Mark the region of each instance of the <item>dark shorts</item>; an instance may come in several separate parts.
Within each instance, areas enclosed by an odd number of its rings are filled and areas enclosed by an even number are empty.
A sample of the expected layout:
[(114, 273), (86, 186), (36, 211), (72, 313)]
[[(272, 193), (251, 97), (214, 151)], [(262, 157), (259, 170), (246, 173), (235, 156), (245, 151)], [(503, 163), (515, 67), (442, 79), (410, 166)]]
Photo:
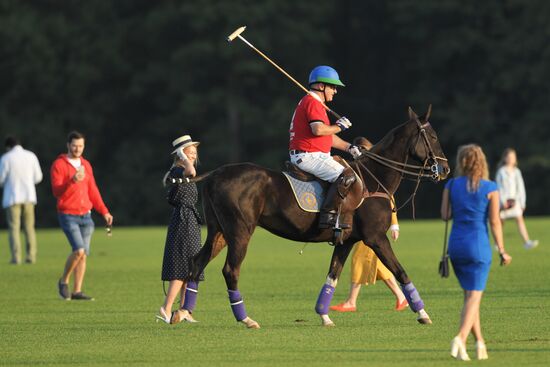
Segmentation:
[(75, 215), (58, 213), (58, 219), (61, 227), (71, 245), (73, 252), (83, 249), (87, 255), (89, 254), (91, 237), (94, 230), (94, 223), (91, 217), (91, 212), (84, 215)]

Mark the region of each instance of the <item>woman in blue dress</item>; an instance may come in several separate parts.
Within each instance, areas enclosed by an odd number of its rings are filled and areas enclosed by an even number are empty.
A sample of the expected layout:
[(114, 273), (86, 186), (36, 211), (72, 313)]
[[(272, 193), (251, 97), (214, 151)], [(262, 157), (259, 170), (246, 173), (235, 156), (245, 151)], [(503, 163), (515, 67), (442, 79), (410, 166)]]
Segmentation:
[(471, 144), (459, 147), (457, 155), (456, 176), (446, 184), (443, 194), (441, 209), (441, 213), (443, 220), (453, 218), (452, 230), (450, 235), (448, 251), (454, 271), (464, 292), (464, 300), (459, 331), (458, 335), (453, 339), (451, 346), (451, 355), (460, 360), (469, 360), (465, 345), (468, 336), (471, 332), (476, 340), (477, 359), (488, 359), (484, 338), (481, 332), (479, 311), (482, 295), (486, 285), (492, 258), (487, 222), (489, 221), (494, 240), (498, 249), (502, 266), (510, 263), (512, 259), (504, 250), (502, 230), (499, 214), (500, 205), (498, 189), (496, 183), (488, 180), (488, 166), (483, 150), (477, 145)]

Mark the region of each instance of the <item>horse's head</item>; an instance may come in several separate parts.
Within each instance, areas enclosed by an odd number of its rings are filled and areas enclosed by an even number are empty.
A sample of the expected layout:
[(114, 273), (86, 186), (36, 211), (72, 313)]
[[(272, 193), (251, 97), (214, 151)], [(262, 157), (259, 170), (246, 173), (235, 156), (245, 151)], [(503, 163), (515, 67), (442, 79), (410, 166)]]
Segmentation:
[(420, 117), (409, 107), (409, 120), (407, 124), (413, 125), (412, 129), (416, 129), (416, 133), (413, 133), (413, 137), (409, 144), (409, 155), (413, 158), (421, 162), (424, 168), (430, 171), (432, 180), (436, 182), (445, 179), (450, 172), (448, 162), (442, 149), (435, 131), (429, 121), (431, 113), (432, 107), (430, 104), (425, 115)]

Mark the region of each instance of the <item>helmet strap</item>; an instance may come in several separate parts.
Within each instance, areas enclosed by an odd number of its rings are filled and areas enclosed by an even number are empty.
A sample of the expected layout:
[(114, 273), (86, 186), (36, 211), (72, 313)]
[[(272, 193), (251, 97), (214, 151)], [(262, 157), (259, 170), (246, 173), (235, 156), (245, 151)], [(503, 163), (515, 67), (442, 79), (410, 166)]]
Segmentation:
[(325, 93), (326, 88), (326, 84), (325, 86), (324, 83), (323, 83), (318, 82), (313, 84), (323, 84), (324, 88), (322, 89), (317, 88), (310, 86), (310, 90), (316, 91), (319, 92), (323, 92), (323, 97), (325, 102), (327, 100), (326, 95), (326, 91)]

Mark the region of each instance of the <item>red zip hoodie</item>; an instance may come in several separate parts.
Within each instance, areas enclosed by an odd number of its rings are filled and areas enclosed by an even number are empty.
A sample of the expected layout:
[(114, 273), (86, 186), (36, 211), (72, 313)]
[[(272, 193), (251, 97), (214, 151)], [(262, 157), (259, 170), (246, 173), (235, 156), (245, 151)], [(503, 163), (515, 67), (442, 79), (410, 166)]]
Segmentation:
[(70, 163), (66, 154), (60, 154), (52, 164), (50, 172), (53, 195), (57, 198), (57, 211), (64, 214), (79, 215), (84, 215), (93, 208), (101, 215), (109, 214), (109, 211), (102, 199), (94, 178), (92, 168), (89, 162), (81, 156), (81, 163), (84, 167), (85, 177), (83, 181), (76, 182), (72, 179), (76, 172), (76, 168)]

